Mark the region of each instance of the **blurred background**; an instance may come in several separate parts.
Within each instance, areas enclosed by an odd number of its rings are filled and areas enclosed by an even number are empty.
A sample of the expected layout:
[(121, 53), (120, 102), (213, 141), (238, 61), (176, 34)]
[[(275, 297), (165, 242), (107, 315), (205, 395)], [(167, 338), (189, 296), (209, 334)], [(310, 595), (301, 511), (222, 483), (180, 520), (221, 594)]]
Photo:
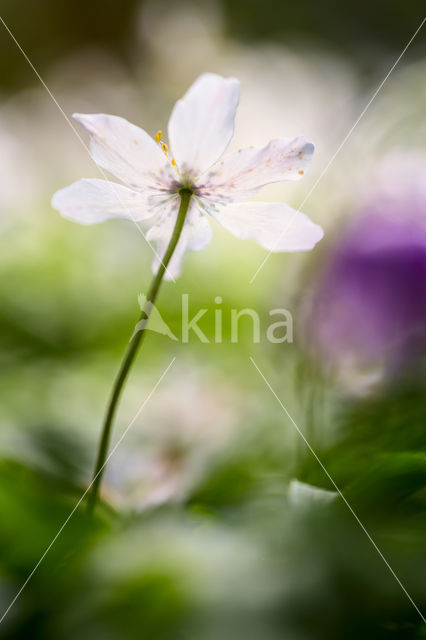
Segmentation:
[[(209, 309), (199, 324), (211, 342), (203, 345), (194, 334), (188, 344), (174, 343), (166, 336), (149, 332), (126, 389), (112, 439), (116, 443), (172, 358), (177, 359), (112, 458), (104, 481), (103, 502), (94, 519), (79, 507), (0, 626), (0, 638), (104, 639), (275, 640), (426, 638), (426, 407), (424, 362), (426, 337), (426, 38), (421, 30), (335, 158), (328, 164), (425, 16), (421, 0), (393, 5), (380, 0), (368, 2), (254, 0), (166, 1), (0, 0), (0, 15), (50, 91), (50, 95), (6, 29), (0, 23), (0, 364), (0, 618), (78, 501), (90, 480), (103, 413), (112, 381), (138, 315), (137, 294), (148, 291), (153, 253), (131, 223), (117, 221), (86, 228), (62, 219), (49, 205), (53, 192), (82, 177), (99, 177), (97, 169), (51, 96), (67, 114), (104, 112), (123, 116), (152, 134), (165, 129), (172, 106), (201, 72), (210, 71), (241, 80), (241, 97), (231, 149), (303, 133), (317, 147), (312, 168), (301, 182), (269, 186), (259, 199), (291, 203), (325, 228), (325, 239), (309, 254), (273, 254), (250, 284), (266, 252), (250, 241), (238, 240), (214, 224), (213, 242), (202, 252), (187, 255), (181, 279), (163, 285), (157, 308), (175, 335), (181, 335), (181, 294), (188, 293), (190, 310)], [(397, 575), (396, 580), (253, 365), (253, 358)], [(287, 308), (293, 316), (293, 343), (269, 344), (265, 335), (271, 309)], [(238, 344), (231, 343), (230, 309), (256, 308), (261, 318), (261, 342), (254, 345), (250, 321), (242, 321)], [(214, 343), (214, 310), (223, 309), (223, 343)]]

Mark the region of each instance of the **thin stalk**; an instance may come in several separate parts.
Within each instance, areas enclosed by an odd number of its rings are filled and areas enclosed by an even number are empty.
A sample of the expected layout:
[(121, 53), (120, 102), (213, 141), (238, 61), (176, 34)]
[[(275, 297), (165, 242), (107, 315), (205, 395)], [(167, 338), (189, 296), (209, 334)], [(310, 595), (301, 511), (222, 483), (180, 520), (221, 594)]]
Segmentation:
[(91, 484), (91, 488), (88, 498), (88, 508), (91, 513), (97, 502), (107, 457), (112, 427), (118, 404), (121, 395), (128, 375), (145, 333), (146, 326), (159, 291), (165, 272), (180, 238), (186, 217), (192, 193), (189, 189), (182, 188), (180, 192), (180, 205), (176, 221), (170, 241), (158, 270), (152, 281), (147, 297), (145, 306), (138, 321), (144, 321), (142, 328), (134, 334), (128, 345), (112, 388), (103, 425), (93, 477)]

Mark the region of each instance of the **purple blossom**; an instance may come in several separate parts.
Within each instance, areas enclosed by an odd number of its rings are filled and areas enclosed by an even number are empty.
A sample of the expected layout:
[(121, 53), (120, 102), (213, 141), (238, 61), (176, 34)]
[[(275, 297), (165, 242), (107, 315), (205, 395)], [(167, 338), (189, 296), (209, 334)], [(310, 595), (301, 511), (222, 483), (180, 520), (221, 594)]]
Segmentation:
[(323, 360), (345, 377), (349, 373), (372, 375), (371, 371), (395, 370), (414, 361), (423, 354), (426, 348), (426, 187), (419, 172), (393, 164), (381, 173), (375, 188), (332, 250), (317, 282), (309, 311), (309, 333)]

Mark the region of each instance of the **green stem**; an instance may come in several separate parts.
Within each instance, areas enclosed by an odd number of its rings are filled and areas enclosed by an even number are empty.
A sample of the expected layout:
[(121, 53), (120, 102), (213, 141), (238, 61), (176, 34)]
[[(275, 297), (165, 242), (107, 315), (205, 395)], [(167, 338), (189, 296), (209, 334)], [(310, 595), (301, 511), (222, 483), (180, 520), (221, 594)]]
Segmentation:
[(113, 386), (107, 408), (94, 472), (88, 499), (88, 509), (92, 512), (96, 504), (98, 497), (103, 474), (106, 462), (113, 422), (120, 397), (127, 377), (145, 333), (146, 325), (150, 316), (151, 311), (157, 297), (163, 277), (181, 235), (187, 213), (192, 192), (188, 189), (182, 188), (180, 192), (180, 206), (171, 238), (168, 246), (158, 270), (151, 284), (144, 308), (138, 321), (145, 321), (143, 328), (135, 333), (129, 343)]

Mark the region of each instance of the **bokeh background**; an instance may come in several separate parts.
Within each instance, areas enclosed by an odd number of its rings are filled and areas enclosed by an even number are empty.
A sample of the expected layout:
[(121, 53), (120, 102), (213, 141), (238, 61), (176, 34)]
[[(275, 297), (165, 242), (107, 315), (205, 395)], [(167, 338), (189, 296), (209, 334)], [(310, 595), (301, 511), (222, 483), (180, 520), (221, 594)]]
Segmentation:
[[(166, 126), (171, 107), (200, 73), (210, 71), (240, 78), (241, 98), (232, 148), (265, 142), (274, 137), (302, 134), (316, 144), (313, 167), (300, 183), (269, 186), (259, 198), (289, 202), (325, 228), (325, 238), (312, 253), (271, 256), (250, 284), (266, 253), (251, 241), (239, 241), (214, 224), (214, 240), (203, 252), (187, 255), (182, 277), (174, 284), (164, 283), (157, 307), (174, 333), (181, 335), (181, 294), (189, 294), (190, 310), (209, 309), (200, 326), (211, 341), (203, 345), (194, 334), (186, 345), (151, 332), (132, 372), (116, 422), (112, 443), (117, 441), (173, 357), (177, 359), (112, 458), (105, 478), (102, 504), (94, 519), (79, 507), (0, 624), (1, 638), (103, 639), (292, 640), (426, 637), (426, 458), (424, 358), (426, 339), (426, 39), (422, 29), (332, 162), (328, 164), (425, 16), (421, 0), (391, 5), (385, 2), (212, 0), (208, 2), (0, 0), (1, 16), (56, 100), (57, 106), (4, 26), (0, 23), (0, 323), (2, 342), (0, 354), (0, 618), (73, 509), (90, 480), (104, 408), (112, 380), (138, 315), (137, 294), (146, 292), (151, 276), (152, 252), (132, 224), (114, 221), (86, 228), (64, 220), (49, 206), (53, 192), (82, 177), (98, 177), (97, 169), (61, 112), (102, 112), (121, 115), (153, 134)], [(249, 359), (253, 358), (395, 572), (398, 583)], [(293, 343), (271, 344), (264, 337), (273, 308), (288, 308), (294, 319)], [(261, 318), (262, 340), (254, 345), (250, 320), (242, 321), (238, 344), (230, 342), (230, 309), (256, 308)], [(223, 309), (223, 343), (214, 343), (214, 311)]]

